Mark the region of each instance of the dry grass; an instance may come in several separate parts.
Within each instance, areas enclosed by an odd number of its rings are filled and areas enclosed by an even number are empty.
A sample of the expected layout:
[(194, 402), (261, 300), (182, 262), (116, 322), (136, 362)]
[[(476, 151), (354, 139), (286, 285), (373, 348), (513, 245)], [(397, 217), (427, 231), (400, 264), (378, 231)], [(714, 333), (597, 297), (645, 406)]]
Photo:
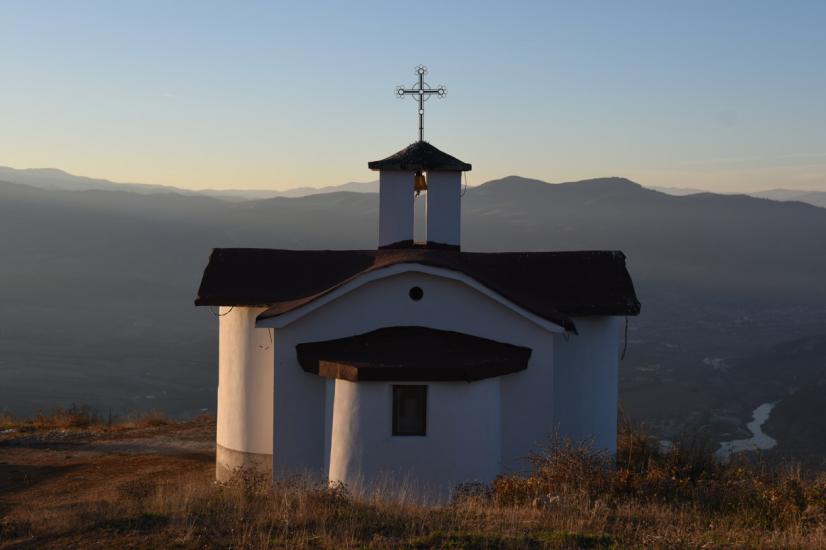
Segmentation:
[(118, 483), (74, 505), (22, 514), (0, 521), (0, 544), (40, 547), (89, 546), (211, 548), (495, 548), (826, 548), (826, 476), (804, 476), (797, 468), (772, 468), (759, 463), (719, 463), (703, 442), (686, 442), (667, 453), (660, 453), (649, 438), (625, 430), (617, 459), (565, 441), (557, 441), (533, 457), (534, 469), (530, 476), (502, 476), (490, 486), (467, 486), (449, 507), (429, 507), (391, 499), (379, 494), (356, 498), (345, 488), (302, 479), (270, 485), (269, 480), (242, 471), (231, 484), (214, 484), (209, 469), (159, 477), (140, 476)]
[(71, 407), (53, 409), (49, 414), (41, 412), (31, 419), (20, 419), (7, 414), (0, 414), (0, 430), (14, 430), (22, 432), (28, 432), (58, 430), (87, 430), (100, 432), (162, 426), (170, 423), (163, 412), (153, 410), (145, 413), (130, 415), (124, 418), (114, 418), (110, 415), (103, 416), (94, 409), (88, 406), (71, 405)]

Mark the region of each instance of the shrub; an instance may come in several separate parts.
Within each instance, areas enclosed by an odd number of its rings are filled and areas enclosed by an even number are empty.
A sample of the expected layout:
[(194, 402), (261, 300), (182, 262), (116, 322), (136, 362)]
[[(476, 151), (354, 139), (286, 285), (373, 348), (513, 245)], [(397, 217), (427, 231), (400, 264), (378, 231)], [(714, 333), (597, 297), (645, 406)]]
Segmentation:
[(90, 407), (86, 405), (80, 406), (73, 404), (68, 409), (60, 408), (56, 408), (48, 415), (39, 412), (33, 422), (40, 427), (59, 428), (63, 429), (82, 428), (87, 428), (94, 424), (98, 424), (100, 420), (96, 412)]
[(531, 456), (533, 468), (528, 476), (509, 475), (497, 477), (492, 486), (493, 499), (504, 505), (523, 505), (540, 498), (559, 496), (566, 502), (601, 502), (612, 508), (653, 504), (693, 509), (697, 513), (712, 516), (724, 514), (751, 528), (777, 529), (821, 525), (826, 515), (826, 476), (815, 482), (807, 482), (798, 468), (773, 468), (759, 462), (742, 459), (722, 461), (715, 456), (713, 447), (707, 439), (697, 436), (685, 438), (668, 451), (662, 452), (657, 441), (640, 432), (626, 429), (619, 437), (616, 460), (594, 449), (589, 445), (555, 437), (541, 452)]

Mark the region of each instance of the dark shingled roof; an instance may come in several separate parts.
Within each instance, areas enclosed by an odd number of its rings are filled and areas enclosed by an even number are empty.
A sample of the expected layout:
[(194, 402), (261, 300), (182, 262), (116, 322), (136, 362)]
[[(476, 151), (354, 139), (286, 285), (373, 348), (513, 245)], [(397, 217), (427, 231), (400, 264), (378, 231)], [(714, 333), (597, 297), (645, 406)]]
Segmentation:
[(368, 167), (373, 170), (413, 170), (469, 171), (473, 169), (471, 165), (441, 151), (426, 141), (417, 141), (404, 149), (382, 160), (369, 162)]
[(474, 381), (515, 372), (526, 369), (532, 349), (460, 333), (415, 326), (398, 326), (379, 329), (368, 333), (334, 340), (297, 344), (296, 349), (298, 360), (304, 371), (328, 378), (336, 378), (351, 381)]
[(480, 253), (418, 248), (351, 251), (301, 251), (240, 248), (236, 249), (214, 249), (204, 272), (195, 305), (271, 306), (259, 318), (273, 317), (288, 312), (312, 301), (359, 275), (402, 263), (416, 263), (453, 270), (466, 275), (532, 313), (571, 330), (576, 330), (570, 317), (596, 315), (638, 315), (640, 308), (631, 279), (626, 269), (624, 253), (616, 251)]

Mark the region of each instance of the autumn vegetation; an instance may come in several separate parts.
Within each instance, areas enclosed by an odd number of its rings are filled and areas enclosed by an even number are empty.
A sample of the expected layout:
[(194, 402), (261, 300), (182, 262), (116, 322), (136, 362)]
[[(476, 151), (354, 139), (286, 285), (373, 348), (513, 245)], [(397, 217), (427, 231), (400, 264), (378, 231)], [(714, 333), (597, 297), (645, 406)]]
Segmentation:
[[(522, 475), (502, 476), (489, 485), (471, 484), (460, 487), (450, 505), (429, 507), (414, 500), (383, 492), (356, 497), (345, 487), (302, 478), (276, 482), (242, 471), (229, 484), (214, 483), (209, 456), (198, 467), (123, 479), (93, 497), (43, 513), (17, 511), (0, 519), (0, 547), (61, 547), (70, 546), (208, 548), (504, 548), (826, 548), (826, 475), (749, 456), (722, 463), (702, 438), (689, 439), (662, 453), (656, 441), (626, 426), (622, 427), (618, 455), (613, 457), (564, 440), (551, 441), (532, 457), (532, 470)], [(167, 430), (177, 425), (157, 415), (114, 425), (79, 409), (22, 423), (0, 418), (0, 430), (13, 425), (34, 430), (65, 429), (138, 430)]]
[(132, 415), (123, 418), (113, 417), (109, 413), (105, 416), (89, 406), (72, 405), (71, 407), (54, 409), (48, 414), (42, 412), (29, 419), (19, 419), (7, 414), (0, 415), (0, 429), (13, 430), (24, 433), (51, 430), (67, 430), (90, 429), (99, 431), (108, 430), (118, 431), (150, 426), (161, 426), (168, 423), (166, 415), (160, 411), (154, 410), (145, 413)]

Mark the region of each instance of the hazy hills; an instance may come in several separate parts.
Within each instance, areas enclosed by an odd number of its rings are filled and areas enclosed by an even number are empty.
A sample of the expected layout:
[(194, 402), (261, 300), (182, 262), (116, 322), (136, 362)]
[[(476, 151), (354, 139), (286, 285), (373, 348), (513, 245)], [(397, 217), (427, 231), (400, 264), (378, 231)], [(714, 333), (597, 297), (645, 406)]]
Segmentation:
[[(551, 185), (537, 180), (509, 177), (469, 189), (463, 199), (463, 243), (467, 250), (528, 250), (623, 249), (637, 279), (681, 284), (715, 291), (725, 289), (741, 294), (760, 293), (764, 296), (826, 296), (826, 258), (822, 236), (826, 234), (826, 210), (804, 204), (758, 199), (740, 195), (701, 194), (678, 197), (655, 192), (619, 177)], [(210, 248), (221, 246), (251, 246), (297, 248), (371, 248), (375, 246), (378, 201), (376, 194), (328, 193), (298, 198), (274, 198), (233, 203), (199, 195), (139, 194), (123, 191), (50, 191), (5, 183), (0, 188), (0, 226), (5, 236), (2, 253), (21, 269), (36, 267), (21, 260), (36, 261), (38, 268), (52, 274), (57, 264), (71, 263), (71, 270), (62, 269), (63, 277), (73, 272), (97, 279), (107, 277), (108, 285), (119, 285), (118, 280), (138, 278), (147, 283), (181, 286), (191, 298)], [(131, 267), (123, 273), (125, 260)]]
[(814, 251), (823, 250), (822, 236), (826, 230), (826, 211), (806, 204), (777, 202), (740, 195), (699, 194), (680, 197), (662, 194), (621, 178), (610, 178), (552, 185), (535, 180), (512, 177), (487, 183), (467, 194), (464, 204), (466, 245), (474, 249), (501, 249), (518, 247), (533, 249), (562, 249), (617, 248), (625, 251), (636, 280), (680, 283), (686, 287), (707, 288), (713, 293), (719, 290), (745, 295), (759, 292), (766, 296), (796, 294), (825, 296), (826, 292), (819, 280), (826, 272), (826, 258)]
[(796, 201), (808, 203), (820, 207), (826, 208), (826, 192), (779, 189), (774, 189), (760, 192), (752, 193), (753, 196), (780, 201)]
[[(158, 408), (184, 414), (214, 406), (216, 370), (216, 322), (210, 311), (191, 305), (211, 247), (237, 246), (297, 248), (374, 248), (377, 239), (378, 197), (375, 193), (334, 192), (302, 197), (231, 201), (195, 194), (133, 192), (120, 188), (73, 191), (0, 183), (0, 290), (0, 403), (23, 414), (73, 401), (122, 411)], [(823, 331), (826, 299), (826, 210), (798, 202), (779, 202), (740, 195), (699, 194), (672, 197), (617, 177), (554, 185), (511, 176), (468, 189), (463, 198), (463, 244), (466, 251), (616, 249), (624, 250), (643, 305), (643, 315), (630, 323), (628, 357), (623, 364), (623, 400), (627, 411), (665, 435), (689, 418), (725, 434), (778, 384), (762, 375), (743, 387), (721, 370), (709, 370), (707, 359), (747, 356), (775, 344)], [(423, 198), (416, 201), (422, 215)]]
[[(820, 191), (813, 191), (786, 189), (772, 189), (747, 193), (747, 195), (760, 198), (764, 198), (779, 201), (795, 201), (807, 203), (812, 205), (826, 208), (826, 192)], [(704, 193), (708, 192), (703, 190), (694, 188), (672, 187), (665, 187), (655, 186), (650, 188), (668, 194), (680, 196)]]
[[(25, 185), (51, 190), (81, 191), (86, 190), (128, 191), (142, 194), (175, 193), (185, 195), (200, 195), (232, 201), (253, 200), (280, 197), (299, 197), (317, 194), (344, 191), (367, 193), (378, 191), (377, 181), (363, 182), (353, 182), (322, 187), (299, 187), (281, 190), (242, 189), (222, 190), (207, 189), (194, 191), (171, 186), (135, 183), (118, 183), (103, 179), (78, 176), (56, 169), (17, 169), (0, 166), (0, 181)], [(781, 189), (745, 193), (750, 196), (781, 201), (798, 201), (826, 208), (826, 192)], [(704, 190), (687, 187), (672, 187), (650, 186), (649, 188), (666, 194), (679, 196), (706, 193)]]
[(233, 201), (262, 199), (280, 196), (289, 197), (307, 196), (313, 194), (340, 191), (367, 192), (377, 192), (377, 182), (353, 182), (319, 188), (307, 187), (294, 188), (282, 191), (249, 189), (217, 190), (208, 189), (195, 191), (170, 186), (138, 183), (119, 183), (103, 179), (78, 176), (54, 168), (36, 169), (17, 169), (0, 166), (0, 181), (30, 186), (48, 190), (79, 191), (101, 190), (106, 191), (126, 191), (143, 194), (174, 193), (185, 195), (201, 195)]

